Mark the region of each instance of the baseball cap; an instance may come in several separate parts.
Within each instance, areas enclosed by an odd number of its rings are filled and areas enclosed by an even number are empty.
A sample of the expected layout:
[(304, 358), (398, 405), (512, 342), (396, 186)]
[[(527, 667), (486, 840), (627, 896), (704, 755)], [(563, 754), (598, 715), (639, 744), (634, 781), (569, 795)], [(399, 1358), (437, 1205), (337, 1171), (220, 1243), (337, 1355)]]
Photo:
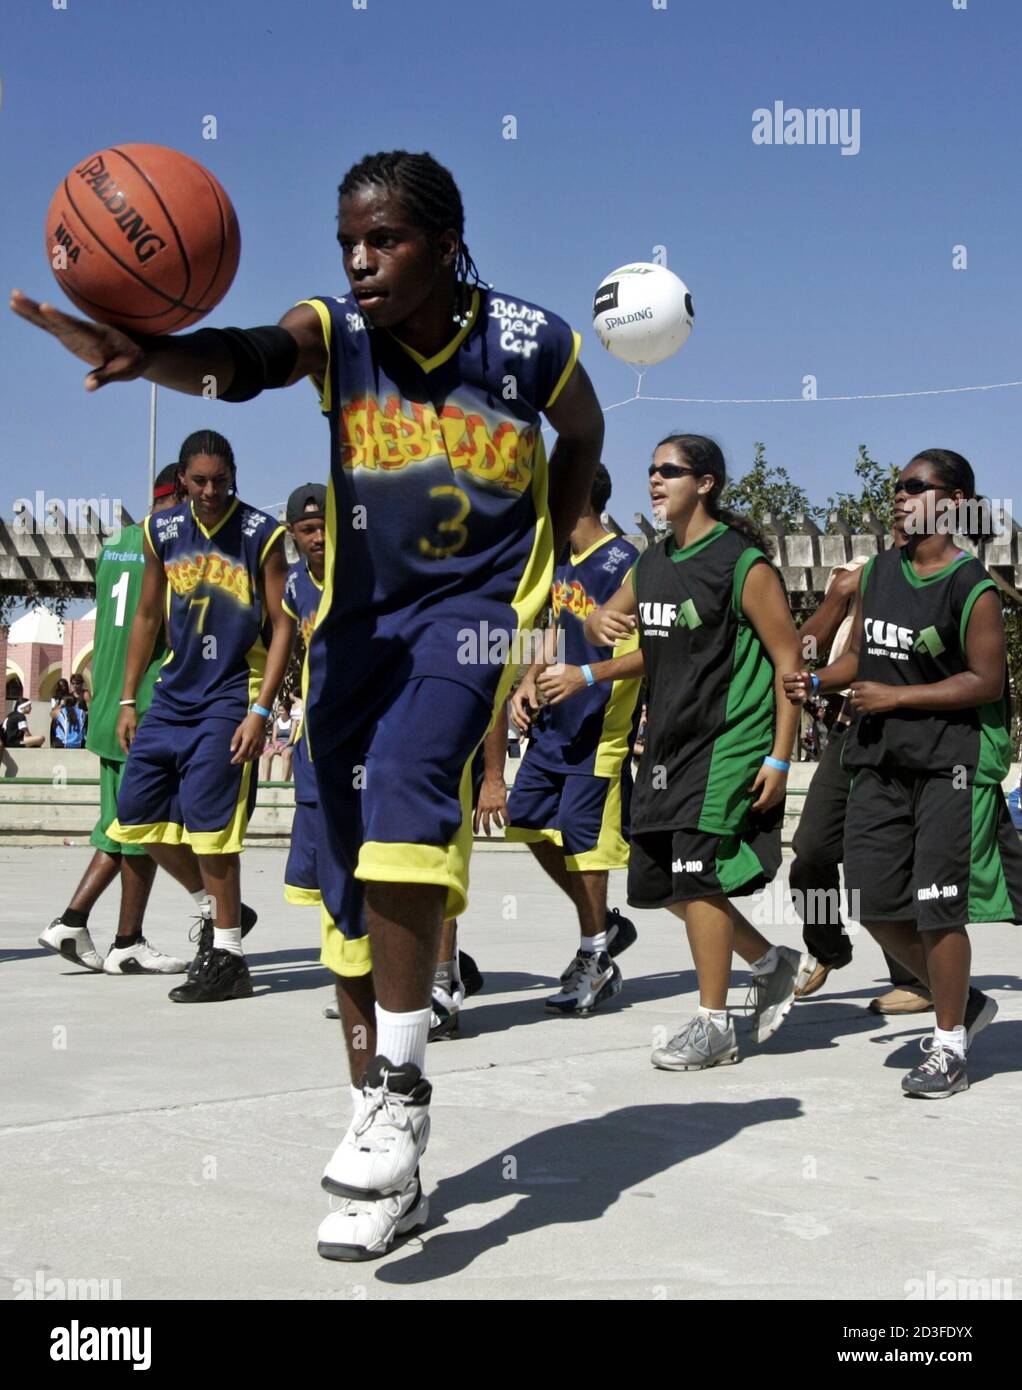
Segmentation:
[(310, 482), (302, 485), (294, 490), (289, 496), (286, 507), (286, 521), (290, 523), (311, 518), (325, 518), (326, 500), (326, 489), (324, 485)]

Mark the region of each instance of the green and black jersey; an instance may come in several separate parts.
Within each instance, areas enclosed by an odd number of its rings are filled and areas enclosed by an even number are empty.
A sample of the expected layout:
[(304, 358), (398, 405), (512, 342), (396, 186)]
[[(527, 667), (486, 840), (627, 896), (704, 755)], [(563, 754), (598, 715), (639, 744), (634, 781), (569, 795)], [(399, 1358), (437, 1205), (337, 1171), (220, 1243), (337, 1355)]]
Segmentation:
[[(92, 674), (92, 690), (86, 746), (102, 758), (114, 761), (124, 761), (127, 756), (121, 748), (116, 733), (131, 626), (140, 597), (145, 563), (142, 525), (130, 525), (110, 538), (100, 553), (96, 569), (96, 611)], [(139, 719), (149, 706), (154, 685), (166, 655), (162, 627), (156, 640), (152, 657), (138, 685), (136, 711)]]
[(649, 695), (646, 744), (632, 796), (632, 826), (634, 832), (688, 828), (729, 835), (744, 829), (751, 800), (749, 789), (774, 740), (774, 668), (741, 606), (742, 589), (751, 567), (769, 558), (737, 531), (720, 522), (704, 538), (680, 550), (672, 540), (648, 547), (632, 572)]
[[(980, 561), (964, 553), (935, 574), (920, 578), (904, 551), (891, 549), (871, 560), (862, 573), (863, 637), (857, 679), (896, 686), (932, 684), (966, 671), (965, 640), (970, 614), (979, 595), (995, 585)], [(849, 731), (843, 747), (843, 764), (852, 770), (867, 767), (950, 776), (963, 767), (971, 785), (998, 785), (1009, 771), (1011, 759), (1007, 678), (1003, 698), (985, 706), (952, 710), (901, 709), (860, 717)]]

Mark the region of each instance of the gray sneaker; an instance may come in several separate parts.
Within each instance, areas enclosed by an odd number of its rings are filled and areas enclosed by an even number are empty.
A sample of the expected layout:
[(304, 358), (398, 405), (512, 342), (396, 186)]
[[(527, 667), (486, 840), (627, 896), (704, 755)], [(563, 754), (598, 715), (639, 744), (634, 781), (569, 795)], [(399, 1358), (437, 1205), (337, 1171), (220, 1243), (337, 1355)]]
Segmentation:
[(678, 1071), (697, 1070), (736, 1063), (740, 1060), (734, 1025), (729, 1017), (727, 1029), (721, 1030), (705, 1015), (696, 1013), (664, 1047), (653, 1049), (650, 1062), (657, 1068)]
[(797, 989), (810, 979), (816, 964), (815, 957), (786, 946), (777, 946), (778, 961), (773, 971), (764, 975), (753, 975), (752, 987), (754, 996), (752, 1038), (757, 1043), (765, 1042), (777, 1031), (792, 1008)]
[(969, 1088), (966, 1060), (949, 1048), (945, 1047), (934, 1037), (927, 1037), (920, 1040), (921, 1049), (926, 1058), (902, 1078), (902, 1090), (905, 1095), (915, 1098), (942, 1099)]

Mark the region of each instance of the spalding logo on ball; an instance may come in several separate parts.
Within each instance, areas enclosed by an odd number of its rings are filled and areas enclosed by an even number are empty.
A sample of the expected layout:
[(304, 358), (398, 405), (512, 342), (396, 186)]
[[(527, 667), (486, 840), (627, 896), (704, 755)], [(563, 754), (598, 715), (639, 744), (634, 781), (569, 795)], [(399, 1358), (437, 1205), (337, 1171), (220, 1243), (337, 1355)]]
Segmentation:
[(58, 186), (47, 214), (45, 232), (47, 258), (62, 289), (77, 306), (96, 321), (147, 334), (161, 334), (193, 325), (215, 307), (229, 290), (240, 258), (240, 234), (235, 211), (224, 189), (207, 169), (182, 153), (153, 144), (125, 144), (95, 153), (77, 165)]
[(603, 346), (618, 358), (637, 366), (646, 366), (661, 362), (679, 349), (687, 341), (693, 326), (694, 313), (691, 296), (685, 284), (665, 266), (650, 263), (634, 263), (620, 267), (606, 276), (596, 292), (593, 305), (594, 328)]

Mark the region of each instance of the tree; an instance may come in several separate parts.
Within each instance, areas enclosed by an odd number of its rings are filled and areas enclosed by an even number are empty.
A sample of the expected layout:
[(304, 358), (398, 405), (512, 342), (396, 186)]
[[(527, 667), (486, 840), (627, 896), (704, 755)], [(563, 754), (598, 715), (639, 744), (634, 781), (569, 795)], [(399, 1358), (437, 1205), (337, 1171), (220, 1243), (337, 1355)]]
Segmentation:
[(867, 512), (888, 529), (893, 523), (893, 486), (901, 471), (891, 463), (885, 468), (870, 455), (866, 445), (860, 443), (854, 471), (861, 484), (857, 493), (843, 492), (828, 497), (825, 508), (819, 509), (826, 515), (833, 511), (840, 511), (853, 531), (862, 526)]
[(756, 441), (754, 462), (745, 474), (727, 484), (721, 495), (721, 504), (748, 517), (758, 525), (768, 512), (775, 521), (794, 528), (801, 513), (811, 513), (807, 492), (793, 481), (783, 466), (769, 464), (765, 456), (765, 444)]

